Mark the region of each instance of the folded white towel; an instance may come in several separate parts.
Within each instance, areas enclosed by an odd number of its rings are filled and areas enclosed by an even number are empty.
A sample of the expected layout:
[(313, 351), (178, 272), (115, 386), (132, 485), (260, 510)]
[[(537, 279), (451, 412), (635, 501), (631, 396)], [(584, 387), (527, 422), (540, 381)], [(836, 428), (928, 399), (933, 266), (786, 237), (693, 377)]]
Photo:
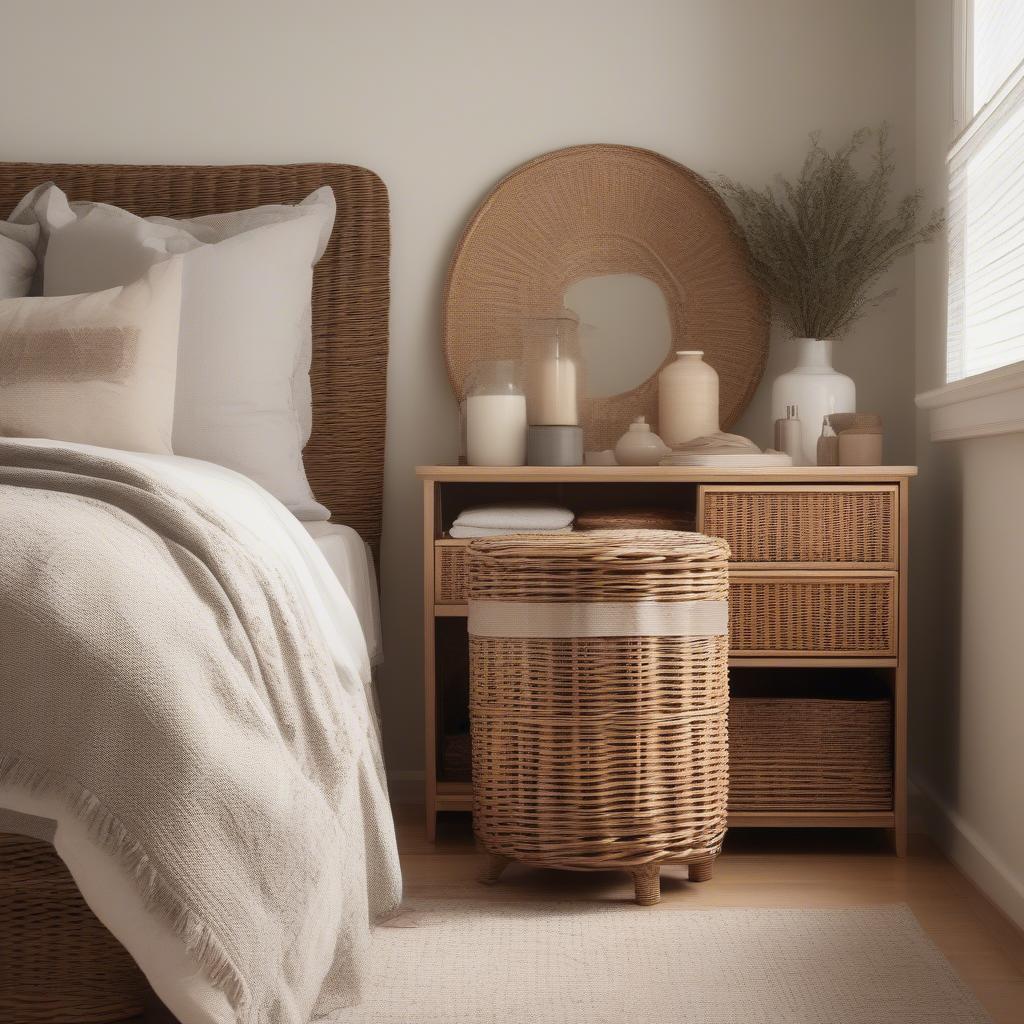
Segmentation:
[(535, 527), (531, 528), (507, 529), (464, 526), (457, 523), (452, 526), (449, 532), (450, 537), (454, 539), (463, 539), (531, 534), (562, 534), (572, 532), (572, 526), (543, 529)]
[(569, 509), (536, 505), (522, 504), (516, 505), (488, 506), (466, 509), (456, 518), (455, 523), (460, 526), (489, 529), (522, 531), (527, 530), (556, 530), (570, 526), (574, 518), (573, 512)]

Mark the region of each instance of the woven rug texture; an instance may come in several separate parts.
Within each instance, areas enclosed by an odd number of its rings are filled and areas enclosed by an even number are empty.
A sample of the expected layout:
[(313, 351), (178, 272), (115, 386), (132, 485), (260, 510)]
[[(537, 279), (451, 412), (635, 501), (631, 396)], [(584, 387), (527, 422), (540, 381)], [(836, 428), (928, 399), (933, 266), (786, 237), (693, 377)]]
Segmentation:
[(841, 909), (709, 909), (643, 908), (574, 903), (536, 904), (467, 901), (416, 901), (375, 933), (370, 984), (361, 1007), (328, 1018), (341, 1024), (667, 1024), (988, 1024), (989, 1018), (905, 906)]

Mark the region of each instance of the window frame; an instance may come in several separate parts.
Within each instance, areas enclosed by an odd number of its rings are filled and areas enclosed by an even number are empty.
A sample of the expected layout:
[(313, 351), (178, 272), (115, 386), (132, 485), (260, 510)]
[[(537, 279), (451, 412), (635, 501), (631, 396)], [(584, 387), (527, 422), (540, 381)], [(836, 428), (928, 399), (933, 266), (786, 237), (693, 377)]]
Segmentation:
[(953, 29), (953, 68), (954, 72), (953, 85), (953, 134), (955, 140), (959, 138), (973, 119), (973, 0), (954, 0), (953, 7), (954, 24)]
[[(969, 375), (916, 396), (916, 406), (930, 412), (930, 433), (933, 441), (948, 441), (1024, 431), (1024, 359), (985, 372)], [(980, 125), (973, 101), (973, 0), (953, 0), (953, 71), (952, 126), (954, 139), (949, 149), (950, 154), (959, 149)], [(1024, 65), (1023, 61), (988, 103), (996, 103), (1006, 90), (1018, 81)]]

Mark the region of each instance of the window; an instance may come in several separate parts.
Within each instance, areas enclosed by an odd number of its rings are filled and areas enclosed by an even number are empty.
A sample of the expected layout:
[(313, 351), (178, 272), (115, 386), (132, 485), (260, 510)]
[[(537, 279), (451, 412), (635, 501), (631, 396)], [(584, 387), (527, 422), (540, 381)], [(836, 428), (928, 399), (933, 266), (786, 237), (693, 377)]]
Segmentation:
[(961, 133), (949, 153), (949, 283), (946, 380), (951, 382), (1024, 361), (1024, 0), (961, 0), (959, 28), (963, 31), (958, 44), (957, 119)]

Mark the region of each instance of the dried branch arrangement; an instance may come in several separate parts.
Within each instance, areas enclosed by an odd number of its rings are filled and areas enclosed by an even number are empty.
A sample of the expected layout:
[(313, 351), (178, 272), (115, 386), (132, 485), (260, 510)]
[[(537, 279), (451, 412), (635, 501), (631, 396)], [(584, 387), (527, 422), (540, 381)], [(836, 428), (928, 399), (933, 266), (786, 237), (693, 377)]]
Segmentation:
[[(886, 125), (877, 130), (859, 129), (847, 144), (832, 153), (820, 145), (820, 132), (811, 134), (811, 146), (797, 180), (777, 179), (776, 188), (752, 189), (728, 178), (719, 179), (718, 188), (732, 204), (747, 236), (753, 274), (773, 301), (778, 319), (794, 337), (838, 338), (866, 311), (892, 293), (872, 294), (872, 287), (895, 260), (919, 243), (932, 240), (944, 226), (944, 213), (936, 209), (925, 223), (919, 223), (923, 194), (918, 190), (902, 198), (889, 213), (894, 163)], [(858, 170), (856, 157), (873, 136), (876, 141), (866, 170)]]

